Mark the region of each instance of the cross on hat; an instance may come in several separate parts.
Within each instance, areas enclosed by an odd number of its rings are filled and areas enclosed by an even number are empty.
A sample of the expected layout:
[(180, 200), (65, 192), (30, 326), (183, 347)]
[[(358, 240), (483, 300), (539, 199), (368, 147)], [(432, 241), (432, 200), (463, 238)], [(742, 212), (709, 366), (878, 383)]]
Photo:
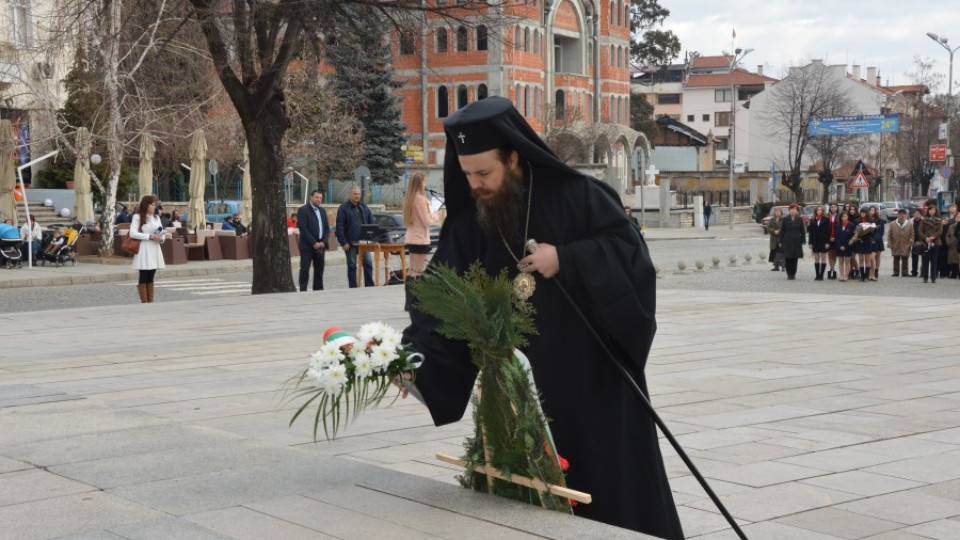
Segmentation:
[(464, 145), (466, 136), (461, 132), (459, 132), (458, 137), (460, 140), (462, 145), (463, 143)]

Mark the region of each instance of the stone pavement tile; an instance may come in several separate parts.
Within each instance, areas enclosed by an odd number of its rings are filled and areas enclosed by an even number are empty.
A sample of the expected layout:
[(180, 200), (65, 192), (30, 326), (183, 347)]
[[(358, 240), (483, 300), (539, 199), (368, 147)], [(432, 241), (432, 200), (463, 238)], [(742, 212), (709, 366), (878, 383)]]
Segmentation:
[(910, 527), (903, 529), (904, 532), (916, 534), (925, 538), (929, 538), (937, 540), (955, 540), (960, 537), (960, 521), (952, 520), (940, 520)]
[(960, 445), (960, 427), (941, 430), (920, 434), (916, 436), (916, 438), (958, 445)]
[[(32, 468), (32, 465), (0, 455), (0, 474), (24, 470)], [(4, 449), (0, 448), (0, 453), (4, 453)]]
[[(335, 540), (332, 536), (325, 535), (316, 530), (304, 527), (266, 514), (262, 512), (243, 507), (230, 507), (225, 509), (186, 515), (182, 518), (194, 522), (209, 529), (239, 540), (261, 540), (266, 539), (299, 540)], [(371, 537), (386, 537), (385, 531), (381, 531)]]
[(358, 486), (432, 507), (471, 517), (481, 521), (504, 526), (514, 530), (545, 538), (579, 540), (642, 540), (650, 537), (631, 531), (520, 503), (503, 498), (442, 484), (432, 480), (402, 475), (391, 474), (387, 475), (373, 475), (356, 483)]
[(224, 535), (192, 522), (177, 518), (167, 517), (158, 519), (110, 527), (109, 531), (115, 533), (128, 540), (166, 540), (174, 538), (178, 540), (231, 540), (230, 536)]
[(394, 464), (419, 459), (432, 459), (438, 452), (460, 456), (463, 452), (463, 445), (451, 445), (434, 441), (427, 442), (407, 444), (372, 450), (354, 452), (349, 455), (365, 460), (390, 464)]
[(951, 452), (891, 462), (867, 468), (866, 471), (911, 480), (928, 483), (936, 483), (960, 478), (960, 451)]
[[(858, 498), (851, 494), (798, 483), (791, 483), (760, 488), (722, 497), (724, 503), (734, 517), (753, 522), (765, 521), (786, 515), (834, 505)], [(709, 501), (705, 503), (692, 505), (700, 509), (711, 510)]]
[(40, 469), (31, 469), (29, 470), (0, 474), (0, 507), (53, 498), (65, 495), (84, 493), (97, 490), (96, 488)]
[(883, 533), (863, 539), (864, 540), (929, 540), (929, 538), (920, 536), (906, 532), (902, 530), (891, 531)]
[(338, 458), (319, 460), (309, 458), (257, 464), (234, 469), (124, 486), (110, 490), (109, 493), (137, 502), (176, 516), (236, 506), (256, 501), (291, 495), (317, 489), (319, 485), (329, 488), (358, 481), (370, 475), (400, 474), (379, 468), (366, 466)]
[(802, 455), (794, 456), (780, 459), (779, 462), (808, 467), (831, 472), (838, 472), (855, 470), (897, 460), (898, 457), (869, 452), (865, 450), (860, 446), (850, 446), (852, 447), (837, 448), (819, 451)]
[(283, 448), (263, 443), (254, 443), (247, 441), (225, 441), (198, 446), (176, 447), (154, 452), (132, 454), (109, 458), (51, 466), (50, 471), (106, 489), (233, 469), (240, 469), (260, 464), (301, 459), (306, 455), (295, 449)]
[[(752, 539), (768, 540), (841, 540), (839, 537), (817, 533), (810, 530), (774, 522), (764, 522), (747, 525), (742, 527), (743, 533)], [(693, 538), (689, 540), (730, 540), (736, 536), (731, 530), (727, 530)]]
[(770, 461), (756, 463), (731, 467), (710, 473), (710, 477), (733, 483), (754, 487), (762, 487), (825, 475), (822, 470)]
[(910, 525), (914, 525), (934, 520), (952, 517), (960, 515), (960, 506), (956, 501), (930, 495), (913, 490), (881, 495), (838, 505), (837, 508), (882, 519)]
[(862, 408), (863, 412), (868, 412), (893, 415), (898, 416), (905, 416), (933, 414), (946, 410), (957, 409), (958, 403), (954, 400), (948, 399), (944, 399), (938, 396), (927, 397), (872, 406)]
[(884, 532), (901, 528), (902, 524), (875, 518), (833, 508), (823, 508), (778, 518), (776, 522), (846, 539), (858, 539)]
[[(442, 478), (454, 480), (457, 474), (462, 474), (462, 469), (459, 471), (453, 471), (445, 467), (422, 461), (406, 461), (397, 463), (381, 465), (384, 468), (407, 474), (429, 478)], [(438, 464), (442, 462), (437, 461)]]
[(931, 455), (960, 450), (960, 445), (936, 442), (914, 436), (867, 443), (858, 446), (859, 449), (870, 452), (902, 459)]
[[(685, 506), (678, 506), (678, 513), (683, 531), (684, 535), (689, 538), (699, 536), (730, 528), (724, 517), (716, 511), (709, 511), (692, 508)], [(743, 526), (744, 522), (738, 520), (738, 525)]]
[(715, 428), (726, 428), (766, 423), (780, 420), (805, 417), (815, 413), (809, 409), (804, 409), (796, 407), (774, 406), (719, 413), (687, 418), (685, 421), (692, 424)]
[[(16, 445), (44, 441), (101, 432), (107, 426), (113, 430), (138, 428), (165, 423), (162, 419), (136, 411), (122, 410), (109, 410), (79, 405), (76, 401), (30, 406), (26, 412), (21, 411), (16, 414), (4, 413), (0, 408), (0, 433), (3, 433), (3, 445)], [(67, 405), (72, 409), (67, 412), (47, 412), (49, 407)]]
[(801, 480), (803, 483), (865, 496), (875, 496), (893, 492), (902, 491), (922, 486), (922, 483), (889, 476), (861, 471), (850, 471)]
[(90, 532), (82, 533), (74, 535), (65, 536), (57, 538), (56, 540), (128, 540), (122, 537), (107, 531), (92, 531)]
[[(694, 495), (703, 498), (708, 497), (698, 481), (691, 474), (670, 479), (670, 486), (675, 496), (679, 493)], [(748, 491), (752, 488), (742, 485), (709, 478), (708, 482), (712, 490), (719, 496), (723, 496), (734, 493)]]
[(116, 525), (160, 518), (162, 514), (152, 509), (103, 492), (76, 494), (16, 505), (0, 507), (0, 521), (3, 525), (4, 540), (35, 540), (58, 537), (100, 530)]
[[(305, 494), (306, 503), (298, 513), (329, 514), (324, 508), (339, 508), (344, 525), (359, 519), (382, 523), (389, 529), (397, 528), (403, 531), (414, 531), (421, 536), (456, 539), (474, 539), (478, 540), (508, 535), (533, 540), (534, 536), (518, 531), (512, 531), (499, 524), (487, 523), (444, 509), (436, 508), (414, 501), (360, 487), (349, 488)], [(313, 526), (323, 532), (339, 537), (344, 533), (339, 530), (330, 528), (330, 524), (324, 524), (322, 528)], [(258, 510), (265, 511), (261, 505), (255, 505)], [(288, 519), (294, 519), (289, 515), (284, 515)]]
[(915, 491), (939, 497), (951, 499), (956, 501), (960, 501), (960, 480), (953, 480), (951, 481), (938, 483), (925, 486), (916, 489)]
[(773, 460), (805, 453), (809, 450), (773, 444), (768, 444), (764, 442), (754, 442), (728, 446), (702, 451), (689, 451), (691, 455), (730, 463), (743, 465)]
[(752, 442), (764, 437), (760, 437), (746, 433), (738, 433), (733, 430), (705, 430), (695, 433), (688, 434), (677, 437), (680, 444), (685, 448), (700, 450), (707, 450)]
[(99, 433), (0, 448), (0, 452), (42, 466), (46, 466), (111, 458), (192, 446), (202, 446), (239, 440), (237, 436), (200, 427), (188, 426), (162, 425), (142, 428), (116, 431), (105, 431)]

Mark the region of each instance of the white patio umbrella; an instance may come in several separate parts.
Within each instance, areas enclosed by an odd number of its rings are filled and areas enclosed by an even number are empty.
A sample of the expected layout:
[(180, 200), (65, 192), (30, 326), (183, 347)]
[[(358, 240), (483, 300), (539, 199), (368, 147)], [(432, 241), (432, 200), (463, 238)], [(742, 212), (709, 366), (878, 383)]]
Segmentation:
[(191, 171), (189, 189), (190, 199), (189, 203), (188, 224), (198, 230), (204, 228), (206, 224), (204, 205), (204, 195), (206, 179), (206, 158), (207, 146), (203, 130), (198, 130), (193, 136), (190, 149), (191, 163)]
[(87, 170), (91, 148), (91, 139), (87, 129), (80, 127), (76, 134), (76, 142), (77, 157), (74, 170), (74, 189), (75, 193), (74, 214), (79, 223), (84, 224), (95, 219), (91, 189), (91, 181)]
[(155, 145), (153, 137), (148, 133), (144, 132), (141, 137), (140, 148), (140, 159), (138, 176), (140, 196), (142, 197), (153, 192), (153, 161), (155, 153)]
[(242, 184), (242, 217), (243, 221), (249, 227), (252, 223), (252, 191), (250, 169), (249, 147), (245, 142), (244, 151), (244, 158)]
[(5, 218), (16, 220), (16, 205), (14, 192), (16, 187), (15, 166), (15, 151), (17, 142), (13, 134), (13, 129), (11, 121), (3, 118), (0, 122), (0, 214)]

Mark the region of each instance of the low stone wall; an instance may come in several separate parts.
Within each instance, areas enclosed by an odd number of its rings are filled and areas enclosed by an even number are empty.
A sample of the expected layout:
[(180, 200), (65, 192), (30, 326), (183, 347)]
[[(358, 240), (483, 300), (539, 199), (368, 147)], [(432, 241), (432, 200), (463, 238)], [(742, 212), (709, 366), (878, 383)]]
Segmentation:
[[(670, 211), (670, 217), (666, 228), (692, 228), (694, 224), (694, 209), (676, 209)], [(753, 209), (749, 207), (735, 207), (734, 212), (734, 224), (754, 223)], [(729, 223), (729, 209), (714, 207), (711, 222), (711, 226), (725, 225)], [(660, 212), (655, 209), (650, 209), (645, 212), (644, 224), (648, 228), (660, 228)], [(639, 220), (641, 215), (640, 210), (634, 210), (634, 214)]]

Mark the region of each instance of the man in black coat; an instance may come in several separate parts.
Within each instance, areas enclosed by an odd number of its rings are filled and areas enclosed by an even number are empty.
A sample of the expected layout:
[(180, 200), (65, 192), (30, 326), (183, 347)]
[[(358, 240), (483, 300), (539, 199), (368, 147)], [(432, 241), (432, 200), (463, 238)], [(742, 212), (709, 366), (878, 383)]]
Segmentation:
[[(553, 154), (506, 98), (492, 97), (465, 106), (445, 120), (447, 142), (444, 175), (447, 215), (431, 265), (443, 264), (461, 273), (478, 261), (492, 277), (506, 271), (512, 278), (523, 274), (535, 282), (530, 301), (535, 310), (536, 335), (531, 335), (526, 350), (559, 453), (569, 460), (568, 486), (592, 494), (594, 503), (573, 508), (577, 515), (665, 538), (680, 539), (683, 535), (662, 459), (654, 423), (560, 288), (560, 282), (606, 343), (646, 392), (644, 370), (655, 332), (656, 277), (647, 247), (637, 227), (626, 216), (614, 189), (567, 166)], [(463, 418), (477, 375), (466, 343), (441, 337), (436, 331), (439, 322), (413, 307), (410, 311), (411, 324), (404, 333), (404, 341), (425, 357), (408, 389), (425, 403), (436, 425), (445, 425)], [(539, 247), (532, 255), (524, 252), (529, 240), (535, 240)]]
[(318, 190), (313, 190), (310, 202), (299, 209), (297, 215), (299, 234), (300, 265), (299, 280), (300, 291), (306, 291), (309, 278), (310, 266), (314, 266), (314, 275), (313, 290), (323, 290), (323, 277), (325, 257), (330, 230), (326, 212), (321, 206), (322, 200), (322, 193)]

